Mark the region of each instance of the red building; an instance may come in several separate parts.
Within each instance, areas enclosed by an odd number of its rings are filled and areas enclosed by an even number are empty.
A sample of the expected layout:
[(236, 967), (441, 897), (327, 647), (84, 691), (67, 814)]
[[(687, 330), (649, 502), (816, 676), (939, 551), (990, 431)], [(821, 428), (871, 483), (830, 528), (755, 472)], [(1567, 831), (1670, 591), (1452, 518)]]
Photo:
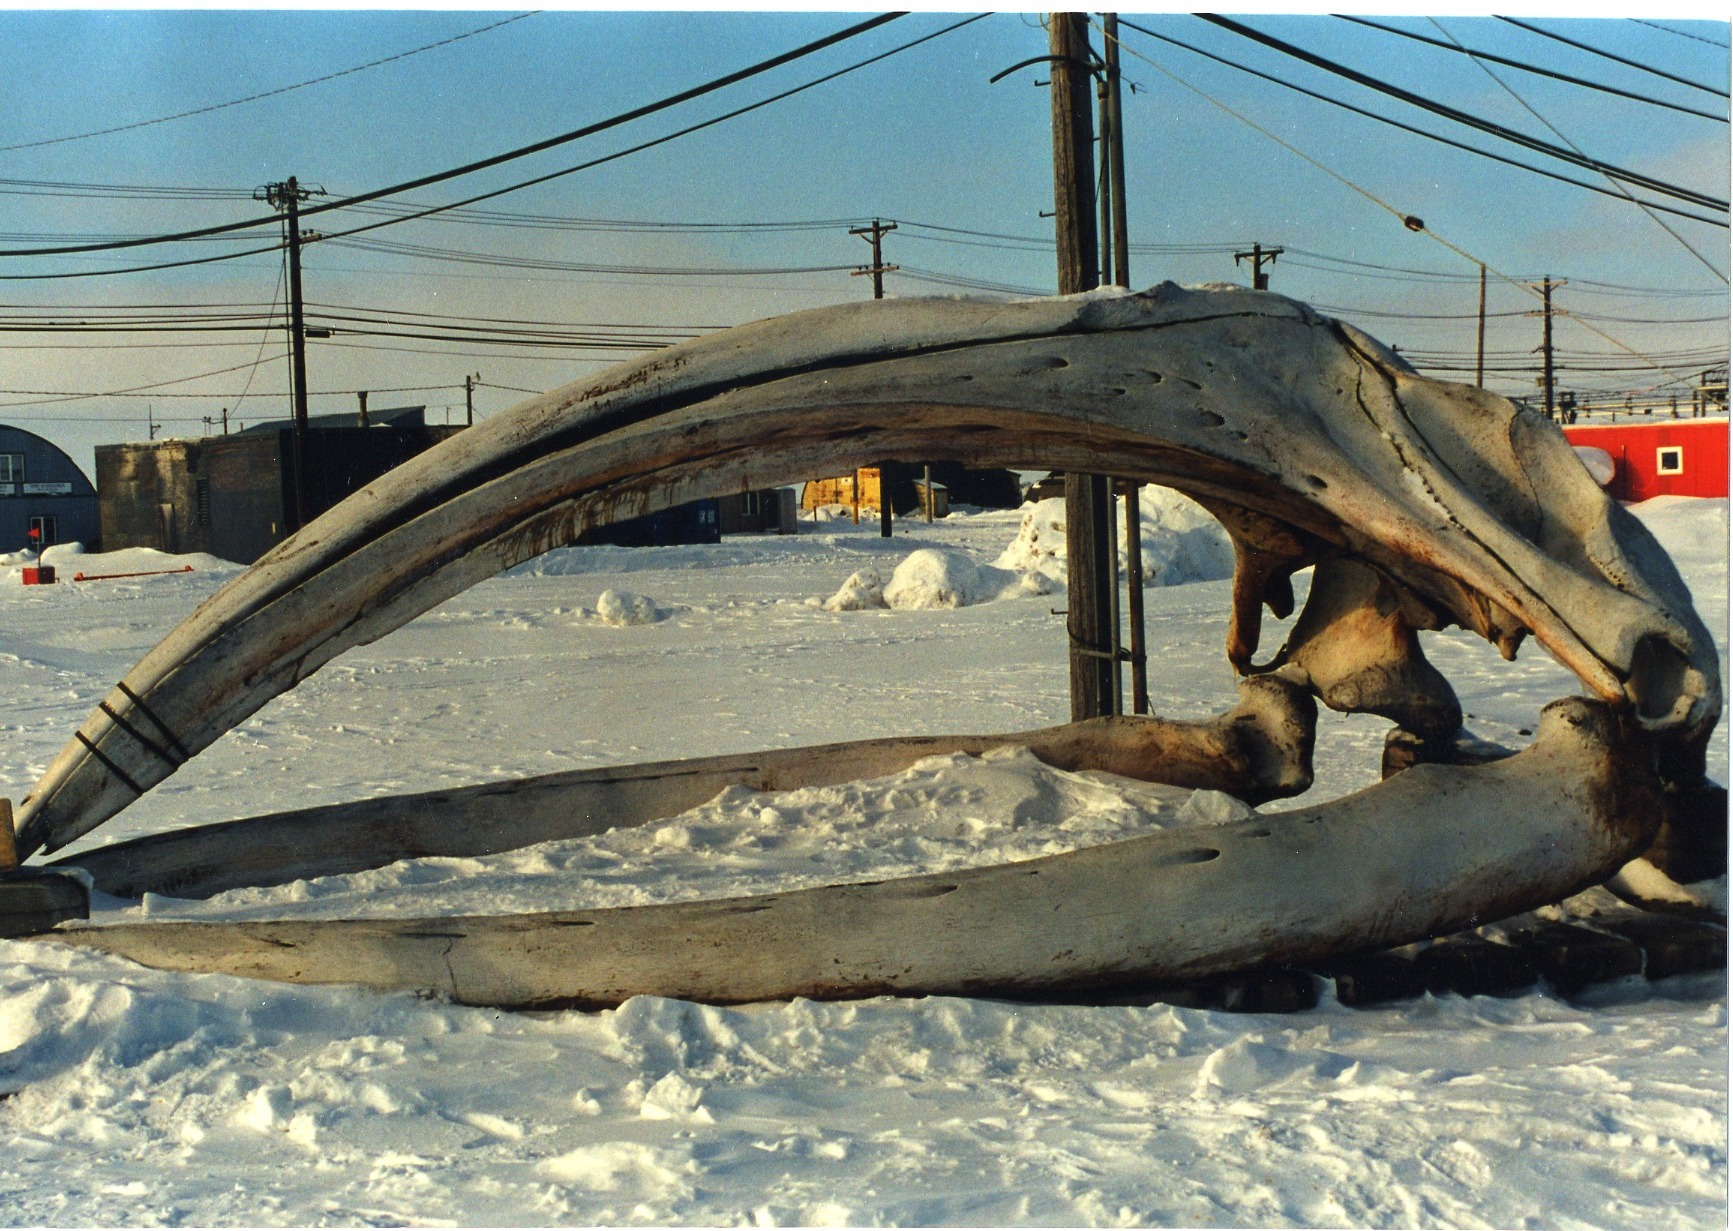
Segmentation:
[(1562, 429), (1572, 445), (1601, 449), (1611, 457), (1616, 470), (1604, 489), (1613, 497), (1628, 502), (1640, 502), (1662, 494), (1725, 498), (1729, 493), (1729, 450), (1728, 419), (1669, 419), (1603, 424), (1575, 424)]

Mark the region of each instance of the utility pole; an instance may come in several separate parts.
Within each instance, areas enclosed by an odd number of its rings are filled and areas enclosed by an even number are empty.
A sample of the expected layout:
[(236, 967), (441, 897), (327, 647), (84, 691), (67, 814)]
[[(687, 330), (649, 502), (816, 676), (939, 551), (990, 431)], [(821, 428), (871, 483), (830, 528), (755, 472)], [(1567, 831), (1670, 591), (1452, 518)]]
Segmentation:
[(1552, 305), (1552, 292), (1568, 283), (1564, 280), (1553, 281), (1549, 276), (1544, 276), (1539, 288), (1543, 299), (1543, 309), (1538, 312), (1529, 312), (1524, 315), (1541, 316), (1543, 321), (1542, 345), (1539, 349), (1542, 355), (1542, 375), (1536, 383), (1542, 387), (1545, 413), (1549, 421), (1555, 417), (1555, 375), (1552, 321), (1557, 312)]
[(1477, 340), (1476, 386), (1484, 388), (1486, 317), (1487, 273), (1485, 263), (1480, 263)]
[(363, 428), (369, 427), (368, 410), (368, 391), (363, 390), (357, 392), (358, 404), (358, 415), (357, 426)]
[(873, 276), (873, 296), (875, 300), (883, 298), (883, 273), (897, 271), (899, 266), (883, 264), (881, 243), (884, 235), (897, 229), (897, 223), (885, 224), (875, 217), (870, 227), (851, 228), (850, 234), (861, 236), (869, 242), (872, 252), (872, 266), (851, 271), (851, 276)]
[(223, 436), (229, 434), (229, 411), (227, 407), (223, 407), (221, 417)]
[(1269, 290), (1269, 276), (1264, 270), (1265, 264), (1273, 264), (1278, 256), (1284, 252), (1283, 248), (1278, 247), (1266, 249), (1256, 241), (1251, 252), (1235, 252), (1236, 267), (1243, 260), (1249, 259), (1253, 266), (1253, 290), (1264, 291)]
[(466, 407), (466, 426), (473, 426), (474, 421), (473, 398), (473, 393), (476, 383), (480, 381), (482, 375), (478, 372), (472, 374), (466, 374), (465, 379)]
[(291, 532), (300, 528), (311, 518), (311, 497), (310, 474), (306, 458), (308, 421), (305, 355), (306, 336), (301, 271), (301, 247), (304, 238), (299, 228), (299, 203), (313, 194), (299, 186), (295, 176), (284, 182), (274, 182), (254, 191), (254, 199), (262, 199), (284, 214), (289, 280), (291, 372), (293, 405), (292, 464), (294, 475)]
[(156, 438), (157, 426), (154, 421), (154, 409), (152, 404), (147, 403), (147, 428), (148, 432), (147, 439), (153, 442)]
[[(1112, 715), (1118, 711), (1117, 585), (1111, 484), (1106, 476), (1068, 472), (1065, 479), (1068, 565), (1067, 614), (1072, 720)], [(1058, 293), (1073, 294), (1096, 288), (1100, 269), (1092, 155), (1091, 72), (1087, 14), (1048, 13)]]
[[(873, 282), (873, 299), (883, 300), (883, 273), (897, 271), (897, 266), (884, 264), (882, 258), (882, 240), (885, 234), (898, 228), (896, 223), (884, 224), (875, 216), (870, 227), (852, 228), (849, 233), (863, 237), (871, 245), (872, 263), (870, 267), (852, 271), (851, 276), (871, 275)], [(893, 464), (888, 460), (879, 465), (880, 485), (879, 500), (881, 537), (892, 538), (892, 512), (890, 496), (892, 481)], [(857, 490), (859, 485), (859, 475), (857, 470), (856, 479)]]

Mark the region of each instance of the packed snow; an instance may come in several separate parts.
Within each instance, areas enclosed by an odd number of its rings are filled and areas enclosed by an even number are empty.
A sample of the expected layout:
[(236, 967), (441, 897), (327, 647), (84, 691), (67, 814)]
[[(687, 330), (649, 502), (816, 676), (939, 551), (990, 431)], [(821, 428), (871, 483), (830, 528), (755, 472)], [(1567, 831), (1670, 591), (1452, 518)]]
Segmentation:
[[(644, 996), (605, 1013), (501, 1013), (399, 995), (165, 973), (60, 946), (0, 941), (0, 1223), (57, 1225), (942, 1224), (1719, 1227), (1726, 1222), (1726, 997), (1721, 974), (1605, 984), (1568, 999), (1544, 989), (1506, 999), (1445, 996), (1356, 1011), (1333, 1001), (1294, 1016), (1237, 1015), (1193, 1009), (1034, 1005), (954, 998), (709, 1007)], [(732, 537), (713, 547), (563, 549), (473, 589), (377, 643), (351, 651), (233, 732), (81, 845), (293, 807), (565, 769), (904, 733), (1019, 730), (1065, 720), (1063, 566), (1052, 507), (900, 520), (890, 541), (872, 524), (805, 520), (797, 537)], [(982, 757), (934, 756), (886, 779), (780, 793), (732, 789), (676, 818), (481, 860), (434, 860), (196, 901), (99, 899), (94, 921), (426, 914), (610, 906), (759, 892), (1018, 859), (1244, 814), (1239, 800), (1055, 770), (1014, 748)], [(28, 588), (0, 572), (0, 726), (8, 740), (0, 790), (18, 799), (112, 682), (235, 569), (197, 560), (194, 572)], [(1232, 560), (1218, 531), (1157, 489), (1145, 489), (1143, 536), (1153, 694), (1158, 712), (1196, 718), (1231, 705), (1234, 679), (1222, 656)], [(1426, 634), (1427, 652), (1456, 684), (1477, 735), (1521, 745), (1542, 703), (1577, 691), (1574, 679), (1531, 646), (1511, 665), (1465, 633)], [(1634, 509), (1675, 556), (1726, 658), (1727, 502), (1667, 498)], [(1317, 800), (1375, 782), (1384, 722), (1325, 713), (1320, 722)], [(1713, 776), (1727, 780), (1726, 723), (1710, 745)], [(903, 571), (919, 601), (893, 603)]]

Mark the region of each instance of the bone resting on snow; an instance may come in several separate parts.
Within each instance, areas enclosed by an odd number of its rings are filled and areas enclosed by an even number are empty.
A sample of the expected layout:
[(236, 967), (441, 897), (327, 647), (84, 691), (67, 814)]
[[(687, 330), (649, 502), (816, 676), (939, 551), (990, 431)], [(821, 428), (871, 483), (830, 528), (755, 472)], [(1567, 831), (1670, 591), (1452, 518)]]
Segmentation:
[[(1725, 872), (1704, 749), (1722, 708), (1716, 652), (1672, 563), (1641, 525), (1601, 491), (1554, 424), (1483, 390), (1425, 379), (1368, 336), (1283, 296), (1161, 287), (1028, 301), (888, 300), (799, 313), (711, 334), (532, 399), (421, 454), (312, 522), (210, 598), (130, 671), (53, 762), (19, 809), (18, 855), (50, 853), (102, 824), (264, 705), (349, 648), (377, 639), (480, 581), (606, 524), (680, 504), (888, 460), (1076, 470), (1165, 485), (1202, 503), (1231, 535), (1236, 563), (1226, 654), (1242, 679), (1239, 706), (1206, 723), (1123, 717), (1012, 735), (890, 739), (571, 774), (294, 812), (153, 836), (70, 860), (114, 891), (196, 894), (375, 866), (420, 853), (483, 853), (670, 815), (730, 785), (813, 786), (892, 772), (930, 754), (1024, 743), (1048, 763), (1272, 801), (1309, 787), (1315, 704), (1390, 719), (1385, 782), (1332, 803), (963, 872), (727, 900), (548, 914), (382, 921), (63, 926), (43, 938), (102, 948), (157, 967), (429, 991), (479, 1005), (606, 1005), (643, 992), (722, 1002), (784, 997), (1048, 990), (1210, 974), (1410, 942), (1543, 905), (1608, 879), (1636, 857), (1679, 882)], [(1580, 679), (1585, 695), (1546, 707), (1534, 745), (1508, 758), (1467, 736), (1452, 686), (1425, 658), (1416, 633), (1456, 624), (1512, 655), (1529, 636)], [(1285, 646), (1258, 660), (1262, 608), (1291, 613), (1293, 573), (1311, 567), (1314, 580)]]

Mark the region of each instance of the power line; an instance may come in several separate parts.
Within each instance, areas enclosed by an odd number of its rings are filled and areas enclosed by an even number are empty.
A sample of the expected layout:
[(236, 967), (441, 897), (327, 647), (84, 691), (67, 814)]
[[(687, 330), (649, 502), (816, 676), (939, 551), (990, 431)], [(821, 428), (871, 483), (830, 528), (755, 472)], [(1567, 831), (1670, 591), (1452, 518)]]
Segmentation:
[(853, 264), (765, 267), (696, 267), (646, 266), (562, 261), (546, 258), (513, 257), (392, 241), (351, 239), (332, 236), (323, 241), (337, 247), (469, 264), (556, 271), (650, 275), (666, 277), (699, 276), (762, 276), (842, 272), (857, 268)]
[[(1631, 202), (1636, 205), (1670, 236), (1713, 273), (1724, 281), (1729, 280), (1713, 263), (1671, 226), (1658, 216), (1648, 203), (1639, 200), (1609, 173), (1602, 171), (1603, 176)], [(1582, 154), (1581, 149), (1512, 87), (1495, 73), (1490, 66), (1476, 58), (1483, 71), (1535, 118), (1576, 153)], [(1435, 27), (1454, 42), (1454, 37), (1448, 33), (1436, 19), (1431, 19)]]
[(133, 130), (218, 111), (290, 92), (357, 73), (471, 38), (534, 15), (530, 13), (523, 13), (477, 29), (407, 51), (309, 80), (258, 93), (230, 101), (193, 109), (162, 117), (71, 135), (1, 146), (0, 153), (53, 145)]
[[(1411, 214), (1406, 215), (1387, 201), (1297, 148), (1271, 131), (1230, 107), (1129, 45), (1123, 48), (1191, 91), (1307, 162), (1399, 220), (1408, 230), (1425, 235), (1462, 258), (1494, 273), (1504, 281), (1533, 295), (1532, 288), (1499, 271), (1426, 226), (1423, 220)], [(1578, 320), (1579, 325), (1668, 375), (1677, 376), (1660, 362), (1651, 359), (1591, 323)]]
[[(902, 13), (887, 13), (688, 89), (597, 122), (496, 155), (386, 187), (311, 206), (299, 212), (303, 218), (410, 191), (481, 171), (603, 132), (723, 89), (867, 32), (906, 15)], [(278, 224), (280, 217), (274, 215), (146, 238), (54, 248), (0, 250), (0, 257), (67, 255), (173, 242)]]
[(1203, 13), (1195, 15), (1203, 20), (1313, 66), (1414, 106), (1576, 166), (1601, 172), (1676, 199), (1726, 212), (1729, 206), (1727, 201), (1568, 150), (1385, 82), (1220, 15)]
[[(436, 214), (516, 191), (610, 162), (736, 118), (873, 64), (947, 34), (989, 16), (985, 13), (964, 19), (923, 36), (748, 105), (602, 157), (444, 205), (325, 235), (325, 239), (337, 239)], [(225, 255), (123, 268), (33, 275), (0, 274), (0, 280), (46, 280), (127, 274), (217, 262), (276, 250), (274, 246)], [(343, 205), (343, 201), (309, 208), (302, 215)]]
[(517, 191), (598, 166), (658, 146), (760, 109), (943, 36), (985, 18), (990, 14), (982, 13), (962, 20), (860, 61), (728, 112), (603, 156), (494, 190), (481, 193), (458, 201), (364, 226), (331, 233), (327, 238), (344, 238), (398, 223), (431, 216)]
[(1496, 63), (1525, 72), (1651, 105), (1685, 113), (1724, 123), (1728, 122), (1727, 117), (1541, 67), (1481, 50), (1468, 48), (1457, 42), (1447, 42), (1367, 18), (1337, 14), (1340, 19), (1432, 46), (1469, 55), (1476, 59)]
[[(1144, 34), (1245, 73), (1415, 135), (1602, 195), (1622, 200), (1628, 199), (1624, 194), (1472, 145), (1380, 114), (1300, 85), (1295, 82), (1205, 50), (1178, 39), (1158, 33), (1121, 17), (1121, 24)], [(1654, 208), (1712, 225), (1726, 227), (1727, 223), (1654, 202)]]
[(1729, 44), (1724, 43), (1695, 34), (1675, 29), (1656, 22), (1632, 18), (1638, 24), (1696, 41), (1725, 50), (1729, 48)]
[(1728, 92), (1713, 88), (1592, 46), (1515, 18), (1498, 16), (1497, 19), (1544, 37), (1627, 66), (1725, 99), (1729, 97)]

